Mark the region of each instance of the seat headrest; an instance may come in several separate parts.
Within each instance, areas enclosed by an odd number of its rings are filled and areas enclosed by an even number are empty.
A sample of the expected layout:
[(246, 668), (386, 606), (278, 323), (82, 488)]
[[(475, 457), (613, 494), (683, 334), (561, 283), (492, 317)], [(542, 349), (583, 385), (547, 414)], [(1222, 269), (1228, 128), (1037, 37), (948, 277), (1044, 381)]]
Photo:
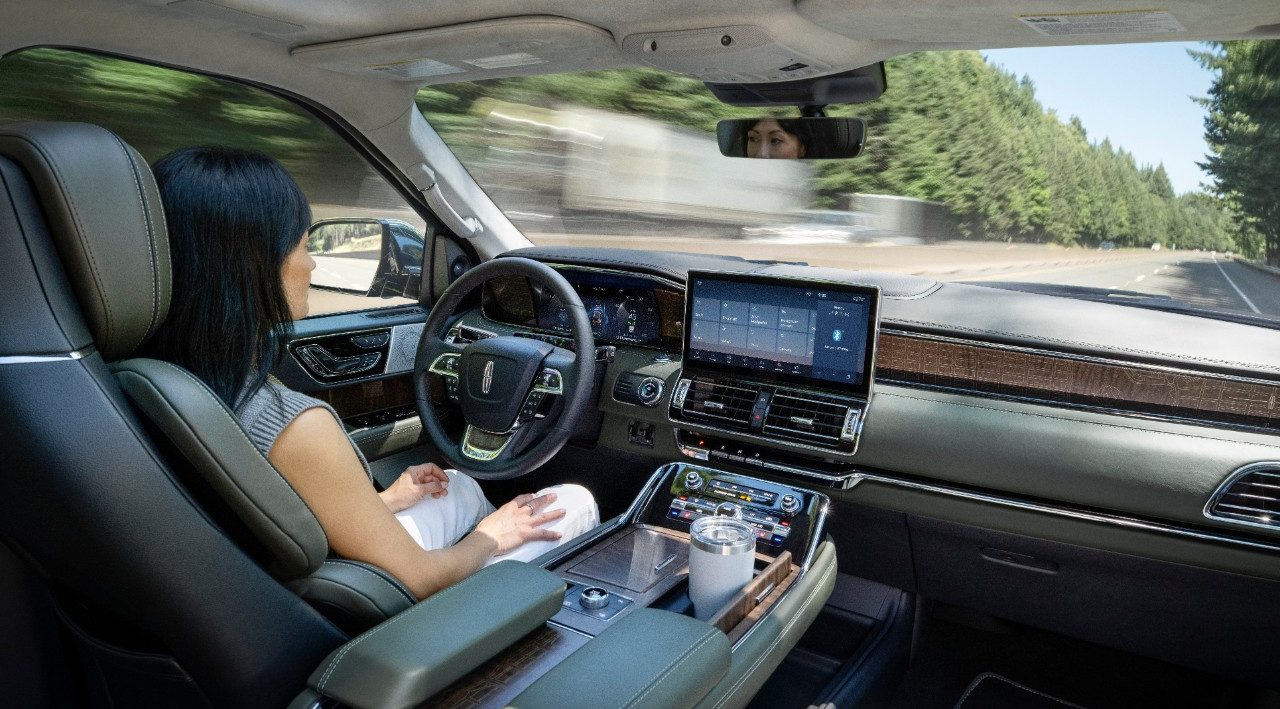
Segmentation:
[(91, 124), (44, 122), (0, 125), (0, 153), (16, 162), (27, 174), (38, 195), (55, 245), (96, 345), (106, 360), (118, 359), (131, 353), (154, 332), (168, 314), (171, 291), (171, 265), (163, 209), (151, 171), (139, 153), (106, 129)]

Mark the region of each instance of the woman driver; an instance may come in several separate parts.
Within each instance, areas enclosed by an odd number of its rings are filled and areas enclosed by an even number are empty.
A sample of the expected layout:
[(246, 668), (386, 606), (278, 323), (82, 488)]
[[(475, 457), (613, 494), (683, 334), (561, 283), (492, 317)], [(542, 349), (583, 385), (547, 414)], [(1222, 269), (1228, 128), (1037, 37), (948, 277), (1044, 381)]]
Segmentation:
[(421, 599), (502, 558), (531, 559), (598, 524), (598, 511), (591, 493), (577, 485), (562, 485), (518, 497), (495, 510), (472, 478), (430, 463), (408, 467), (383, 493), (374, 491), (366, 461), (347, 436), (333, 409), (323, 402), (290, 390), (268, 374), (282, 356), (282, 344), (293, 321), (307, 315), (310, 275), (316, 264), (307, 252), (305, 232), (310, 223), (310, 208), (299, 188), (279, 163), (259, 153), (217, 148), (191, 148), (167, 155), (154, 166), (168, 225), (173, 263), (173, 292), (169, 317), (148, 345), (150, 355), (180, 365), (200, 379), (234, 411), (252, 441), (304, 500), (322, 525), (333, 551), (343, 557), (378, 565), (405, 583)]
[(772, 159), (801, 159), (807, 156), (811, 139), (807, 125), (800, 119), (786, 119), (764, 118), (755, 122), (746, 132), (744, 144), (746, 157)]

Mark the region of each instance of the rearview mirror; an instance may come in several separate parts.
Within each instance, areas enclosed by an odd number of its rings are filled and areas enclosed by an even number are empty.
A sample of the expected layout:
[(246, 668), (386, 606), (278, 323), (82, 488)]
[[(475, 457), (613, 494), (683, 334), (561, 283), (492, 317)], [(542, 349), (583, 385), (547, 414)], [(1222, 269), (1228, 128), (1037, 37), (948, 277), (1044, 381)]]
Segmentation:
[(854, 157), (861, 153), (865, 141), (866, 125), (864, 119), (820, 117), (792, 118), (761, 117), (720, 121), (717, 126), (717, 138), (722, 155), (732, 157), (783, 159), (826, 159)]

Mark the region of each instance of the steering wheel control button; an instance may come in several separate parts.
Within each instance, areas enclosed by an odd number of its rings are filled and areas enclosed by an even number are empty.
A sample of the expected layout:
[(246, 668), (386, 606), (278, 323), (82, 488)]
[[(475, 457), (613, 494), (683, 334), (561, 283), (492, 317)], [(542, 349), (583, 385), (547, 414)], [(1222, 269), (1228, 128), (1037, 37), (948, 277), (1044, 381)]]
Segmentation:
[(686, 473), (684, 480), (685, 487), (689, 490), (695, 492), (703, 488), (704, 481), (701, 475), (696, 471), (691, 470)]
[(645, 377), (636, 387), (635, 394), (639, 402), (643, 405), (649, 407), (655, 406), (659, 401), (663, 392), (663, 384), (662, 380), (655, 377)]
[(534, 419), (544, 399), (545, 395), (542, 391), (534, 390), (529, 393), (519, 413), (519, 420), (525, 422)]
[(589, 610), (599, 610), (609, 605), (610, 598), (610, 594), (602, 588), (596, 587), (588, 587), (582, 591), (579, 600), (580, 605)]
[(561, 375), (559, 371), (549, 368), (544, 368), (538, 377), (537, 382), (538, 388), (548, 393), (561, 393), (563, 388)]
[(780, 503), (780, 507), (783, 512), (788, 515), (793, 515), (800, 510), (801, 504), (800, 499), (793, 495), (787, 494), (782, 497)]

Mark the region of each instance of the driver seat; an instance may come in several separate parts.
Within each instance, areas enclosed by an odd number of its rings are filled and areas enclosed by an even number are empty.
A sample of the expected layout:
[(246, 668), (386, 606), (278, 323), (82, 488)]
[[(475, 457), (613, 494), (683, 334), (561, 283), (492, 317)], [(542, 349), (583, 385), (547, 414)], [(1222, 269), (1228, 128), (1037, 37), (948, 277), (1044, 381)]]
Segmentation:
[(412, 606), (417, 599), (396, 577), (372, 564), (329, 556), (328, 540), (315, 515), (284, 478), (251, 442), (232, 412), (202, 381), (178, 366), (156, 359), (132, 358), (108, 365), (125, 393), (174, 460), (188, 468), (185, 482), (202, 506), (250, 556), (339, 627), (353, 636)]
[(165, 223), (153, 176), (139, 154), (106, 129), (78, 123), (31, 123), (0, 127), (0, 280), (7, 295), (0, 308), (0, 411), (5, 411), (0, 457), (7, 461), (0, 492), (0, 543), (14, 551), (50, 589), (92, 612), (141, 629), (171, 655), (214, 702), (247, 705), (277, 702), (297, 689), (322, 657), (345, 638), (409, 607), (416, 599), (396, 578), (368, 564), (328, 558), (328, 541), (313, 513), (246, 437), (232, 413), (194, 376), (166, 362), (128, 358), (166, 317), (171, 284)]

